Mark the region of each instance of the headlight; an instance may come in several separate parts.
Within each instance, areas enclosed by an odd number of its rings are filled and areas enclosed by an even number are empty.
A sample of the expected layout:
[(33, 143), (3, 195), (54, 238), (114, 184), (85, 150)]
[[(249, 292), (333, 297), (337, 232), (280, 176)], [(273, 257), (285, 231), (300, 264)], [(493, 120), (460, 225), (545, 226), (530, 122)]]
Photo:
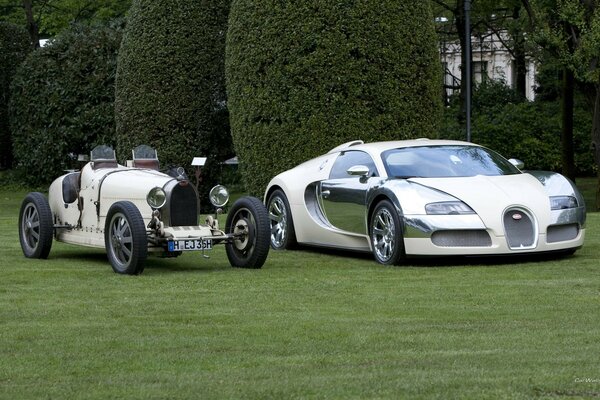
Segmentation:
[(153, 187), (155, 188), (151, 189), (146, 198), (147, 202), (152, 209), (158, 209), (164, 206), (166, 202), (166, 193), (162, 188), (158, 187)]
[(576, 198), (572, 196), (551, 196), (550, 198), (551, 210), (558, 210), (565, 209), (574, 208), (578, 207), (578, 203)]
[(469, 206), (464, 203), (460, 201), (449, 201), (447, 202), (442, 202), (430, 203), (425, 206), (426, 213), (429, 215), (451, 215), (470, 214), (474, 214), (474, 212)]
[(217, 185), (212, 188), (209, 193), (209, 198), (212, 205), (216, 207), (222, 207), (228, 202), (229, 198), (229, 194), (226, 188), (221, 185)]

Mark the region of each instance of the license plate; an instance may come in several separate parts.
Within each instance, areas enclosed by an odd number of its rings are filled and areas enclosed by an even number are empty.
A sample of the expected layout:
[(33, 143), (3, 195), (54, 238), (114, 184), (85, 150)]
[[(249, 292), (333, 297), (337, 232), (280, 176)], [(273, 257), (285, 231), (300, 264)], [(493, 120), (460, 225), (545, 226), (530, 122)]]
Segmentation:
[(174, 240), (168, 241), (168, 251), (172, 252), (183, 251), (193, 251), (212, 250), (212, 239), (189, 239), (187, 240)]

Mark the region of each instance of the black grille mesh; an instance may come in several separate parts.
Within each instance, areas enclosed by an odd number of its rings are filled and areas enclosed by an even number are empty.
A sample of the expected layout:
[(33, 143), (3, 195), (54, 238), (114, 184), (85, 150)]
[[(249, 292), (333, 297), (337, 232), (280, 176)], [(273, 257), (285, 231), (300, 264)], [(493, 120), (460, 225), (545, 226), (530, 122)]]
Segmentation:
[(170, 201), (170, 212), (171, 226), (196, 226), (198, 219), (197, 200), (194, 188), (190, 184), (184, 185), (178, 184), (172, 189)]
[(520, 210), (513, 209), (506, 212), (503, 219), (506, 236), (509, 247), (513, 249), (533, 247), (535, 243), (535, 229), (534, 222), (528, 214)]

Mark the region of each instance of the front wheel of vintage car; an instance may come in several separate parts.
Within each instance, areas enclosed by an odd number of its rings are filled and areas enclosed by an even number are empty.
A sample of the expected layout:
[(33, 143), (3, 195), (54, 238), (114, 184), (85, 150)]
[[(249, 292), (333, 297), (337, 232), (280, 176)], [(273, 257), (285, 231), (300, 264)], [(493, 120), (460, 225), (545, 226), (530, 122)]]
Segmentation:
[(36, 192), (32, 192), (27, 195), (22, 203), (19, 216), (19, 235), (21, 247), (24, 255), (29, 258), (46, 259), (51, 251), (53, 231), (52, 212), (48, 202), (43, 194)]
[(293, 221), (289, 203), (285, 194), (281, 190), (277, 189), (269, 196), (267, 203), (270, 225), (270, 244), (273, 249), (278, 250), (289, 249), (293, 248), (296, 243), (296, 240)]
[(375, 258), (379, 263), (387, 265), (399, 264), (404, 257), (404, 244), (401, 224), (394, 206), (389, 201), (384, 200), (377, 205), (372, 214), (370, 224), (370, 237)]
[(128, 201), (120, 201), (113, 204), (108, 211), (105, 227), (105, 245), (109, 261), (114, 271), (121, 274), (136, 275), (142, 273), (147, 256), (147, 240), (146, 231), (143, 219), (137, 207), (132, 203)]
[(227, 216), (225, 231), (228, 234), (233, 234), (234, 238), (231, 242), (226, 244), (226, 252), (231, 265), (234, 267), (245, 268), (261, 268), (267, 257), (270, 244), (270, 234), (268, 213), (261, 201), (253, 197), (243, 197), (234, 203)]

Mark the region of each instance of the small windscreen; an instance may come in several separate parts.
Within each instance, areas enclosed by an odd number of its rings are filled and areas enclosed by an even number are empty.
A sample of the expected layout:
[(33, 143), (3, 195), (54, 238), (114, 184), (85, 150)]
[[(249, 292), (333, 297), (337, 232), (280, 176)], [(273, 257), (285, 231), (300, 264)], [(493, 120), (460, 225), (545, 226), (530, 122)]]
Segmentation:
[(91, 161), (106, 160), (116, 160), (116, 157), (115, 152), (110, 146), (104, 145), (99, 145), (94, 148), (91, 152)]
[(136, 159), (157, 159), (157, 153), (155, 149), (147, 145), (140, 145), (133, 149), (133, 158)]

